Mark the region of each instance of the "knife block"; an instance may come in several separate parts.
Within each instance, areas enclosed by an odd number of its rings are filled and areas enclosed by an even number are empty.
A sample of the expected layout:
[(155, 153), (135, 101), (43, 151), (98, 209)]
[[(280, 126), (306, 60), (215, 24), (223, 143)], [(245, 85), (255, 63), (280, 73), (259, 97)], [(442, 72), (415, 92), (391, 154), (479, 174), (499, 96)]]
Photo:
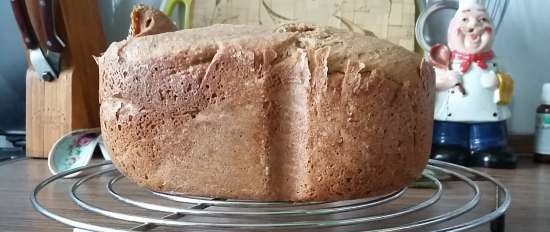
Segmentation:
[[(66, 45), (62, 53), (61, 71), (56, 80), (49, 82), (41, 80), (36, 72), (30, 66), (26, 73), (26, 127), (27, 139), (26, 148), (28, 157), (47, 158), (49, 151), (55, 142), (65, 134), (76, 129), (99, 127), (98, 69), (93, 57), (98, 55), (105, 50), (105, 43), (98, 8), (95, 0), (58, 0), (55, 8), (55, 22), (57, 32)], [(45, 34), (44, 30), (40, 23), (37, 1), (27, 0), (26, 2), (30, 18), (42, 48), (44, 48)]]

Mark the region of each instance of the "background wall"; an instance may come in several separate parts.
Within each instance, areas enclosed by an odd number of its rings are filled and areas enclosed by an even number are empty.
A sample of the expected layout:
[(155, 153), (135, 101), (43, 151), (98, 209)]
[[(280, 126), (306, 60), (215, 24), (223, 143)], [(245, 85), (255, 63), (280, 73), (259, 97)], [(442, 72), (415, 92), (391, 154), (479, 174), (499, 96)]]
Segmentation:
[(535, 108), (539, 105), (542, 84), (550, 81), (550, 1), (544, 0), (532, 0), (526, 1), (510, 0), (509, 10), (505, 16), (495, 43), (495, 52), (502, 64), (500, 66), (505, 68), (507, 72), (511, 74), (515, 81), (515, 96), (511, 107), (513, 115), (510, 124), (510, 129), (512, 133), (521, 134), (534, 133)]
[(23, 51), (23, 45), (12, 14), (9, 1), (0, 1), (0, 91), (0, 131), (5, 130), (24, 130), (25, 116), (25, 77), (26, 63)]
[[(534, 133), (534, 111), (539, 102), (541, 87), (542, 83), (550, 82), (550, 13), (550, 1), (544, 0), (532, 0), (528, 1), (510, 0), (510, 5), (495, 42), (495, 51), (499, 58), (502, 67), (515, 78), (516, 85), (514, 102), (512, 104), (513, 117), (510, 122), (510, 132), (516, 134), (523, 134)], [(24, 71), (26, 64), (22, 54), (23, 48), (13, 18), (9, 5), (9, 1), (0, 1), (0, 46), (1, 53), (0, 58), (0, 129), (12, 127), (24, 121)], [(160, 1), (150, 0), (146, 1), (115, 0), (111, 1), (98, 1), (101, 11), (101, 16), (108, 42), (123, 39), (127, 34), (129, 22), (128, 17), (131, 5), (137, 2), (152, 3), (158, 7)]]

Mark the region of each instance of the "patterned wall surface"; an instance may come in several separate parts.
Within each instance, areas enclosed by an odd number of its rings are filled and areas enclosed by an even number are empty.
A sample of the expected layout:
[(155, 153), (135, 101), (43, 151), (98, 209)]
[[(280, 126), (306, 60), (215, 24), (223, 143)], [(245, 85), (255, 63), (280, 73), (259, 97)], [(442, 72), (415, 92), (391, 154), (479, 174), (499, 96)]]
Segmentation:
[(257, 24), (270, 25), (292, 21), (302, 21), (352, 30), (358, 32), (371, 31), (378, 37), (387, 39), (408, 49), (413, 51), (414, 45), (415, 0), (200, 0), (194, 1), (193, 12), (193, 27), (201, 27), (213, 24), (223, 23), (234, 24)]

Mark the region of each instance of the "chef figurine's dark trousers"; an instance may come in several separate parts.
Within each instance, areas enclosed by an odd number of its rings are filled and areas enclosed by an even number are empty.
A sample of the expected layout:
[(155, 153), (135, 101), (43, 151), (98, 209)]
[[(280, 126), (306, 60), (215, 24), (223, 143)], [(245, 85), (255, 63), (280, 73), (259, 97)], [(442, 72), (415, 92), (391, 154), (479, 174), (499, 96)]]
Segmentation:
[(432, 158), (467, 166), (478, 166), (496, 168), (515, 168), (518, 159), (512, 154), (508, 152), (507, 145), (507, 132), (506, 121), (466, 123), (462, 122), (436, 121), (434, 122), (432, 154)]

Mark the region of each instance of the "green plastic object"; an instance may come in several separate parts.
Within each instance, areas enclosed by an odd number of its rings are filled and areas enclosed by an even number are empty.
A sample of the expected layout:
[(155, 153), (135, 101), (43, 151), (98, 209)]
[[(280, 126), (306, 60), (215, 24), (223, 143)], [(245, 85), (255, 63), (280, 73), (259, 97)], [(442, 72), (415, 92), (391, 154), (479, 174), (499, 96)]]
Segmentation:
[(193, 0), (166, 0), (163, 4), (163, 8), (161, 9), (164, 13), (170, 17), (171, 17), (174, 12), (174, 9), (178, 6), (183, 7), (179, 9), (185, 9), (182, 11), (180, 11), (179, 18), (179, 22), (177, 22), (178, 27), (182, 29), (187, 29), (191, 28), (192, 22), (192, 4)]

